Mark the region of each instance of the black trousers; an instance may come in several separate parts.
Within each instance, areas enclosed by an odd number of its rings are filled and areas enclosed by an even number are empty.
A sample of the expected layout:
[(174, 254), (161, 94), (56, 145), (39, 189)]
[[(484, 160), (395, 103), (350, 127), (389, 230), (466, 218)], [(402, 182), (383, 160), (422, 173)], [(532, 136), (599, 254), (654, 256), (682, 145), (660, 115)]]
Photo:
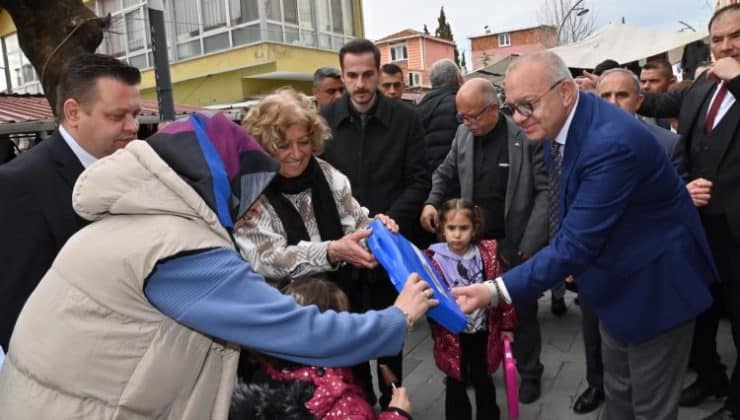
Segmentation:
[[(724, 366), (721, 362), (716, 348), (716, 338), (720, 316), (725, 311), (729, 319), (736, 349), (740, 349), (740, 238), (734, 237), (725, 216), (702, 215), (702, 220), (719, 274), (720, 283), (712, 285), (712, 292), (715, 298), (714, 305), (697, 318), (693, 338), (690, 365), (697, 371), (698, 380), (709, 386), (719, 385), (727, 380)], [(735, 360), (735, 367), (731, 376), (729, 394), (724, 406), (736, 414), (740, 414), (740, 368), (738, 364), (740, 357)]]
[[(382, 268), (371, 270), (361, 270), (359, 276), (362, 285), (361, 304), (362, 310), (356, 312), (363, 312), (367, 310), (382, 310), (392, 305), (399, 294)], [(353, 367), (353, 375), (362, 386), (369, 404), (374, 405), (377, 400), (373, 385), (370, 363), (366, 362)], [(387, 365), (397, 378), (397, 386), (402, 385), (403, 369), (403, 351), (396, 355), (377, 359), (377, 365)], [(385, 382), (378, 368), (376, 372), (380, 394), (379, 402), (382, 409), (387, 408), (392, 396), (392, 385)]]
[(491, 376), (488, 372), (488, 365), (486, 356), (488, 331), (484, 330), (473, 334), (461, 334), (461, 368), (463, 381), (459, 381), (451, 377), (446, 376), (445, 414), (447, 420), (472, 420), (472, 408), (466, 390), (467, 385), (472, 385), (475, 391), (476, 409), (476, 420), (498, 420), (500, 416), (500, 411), (496, 403), (495, 387)]

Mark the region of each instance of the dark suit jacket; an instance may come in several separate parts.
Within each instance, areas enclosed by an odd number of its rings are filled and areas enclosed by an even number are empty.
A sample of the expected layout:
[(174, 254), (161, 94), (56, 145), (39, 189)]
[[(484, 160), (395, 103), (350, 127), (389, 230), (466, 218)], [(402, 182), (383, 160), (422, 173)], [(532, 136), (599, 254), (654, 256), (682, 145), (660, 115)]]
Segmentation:
[[(548, 242), (548, 177), (540, 144), (531, 142), (509, 117), (500, 114), (499, 118), (506, 118), (509, 159), (510, 166), (505, 199), (505, 228), (506, 244), (513, 248), (513, 254), (506, 255), (507, 260), (517, 264), (516, 251), (520, 250), (531, 256)], [(461, 198), (472, 200), (473, 193), (474, 137), (464, 124), (460, 124), (449, 152), (442, 163), (435, 171), (432, 180), (432, 188), (426, 202), (439, 208), (445, 198), (459, 186)]]
[[(740, 76), (729, 81), (728, 89), (736, 97), (736, 102), (730, 109), (726, 117), (722, 119), (715, 130), (722, 129), (726, 134), (707, 152), (711, 153), (711, 158), (715, 163), (714, 172), (703, 176), (713, 182), (713, 194), (723, 194), (724, 212), (734, 236), (740, 241), (740, 168), (740, 103)], [(678, 132), (682, 135), (676, 150), (680, 155), (680, 171), (692, 172), (692, 163), (690, 159), (691, 148), (696, 146), (692, 141), (692, 134), (697, 124), (704, 124), (705, 115), (699, 115), (703, 104), (715, 91), (718, 82), (707, 78), (703, 73), (693, 84), (682, 90), (660, 94), (646, 94), (643, 104), (638, 112), (644, 115), (667, 118), (678, 117)]]
[(50, 266), (58, 252), (70, 236), (87, 223), (73, 211), (71, 198), (74, 184), (83, 168), (80, 162), (57, 131), (28, 152), (0, 167), (0, 253), (0, 265), (2, 272), (0, 279), (0, 343), (6, 350), (15, 321), (27, 298)]
[(663, 149), (642, 124), (632, 116), (590, 94), (582, 93), (567, 136), (562, 164), (560, 190), (561, 227), (551, 243), (527, 261), (503, 275), (503, 280), (515, 304), (535, 297), (572, 274), (576, 280), (581, 298), (596, 314), (605, 327), (613, 336), (629, 343), (641, 343), (695, 317), (710, 306), (712, 299), (706, 283), (716, 280), (716, 273), (699, 216), (682, 181), (668, 160)]

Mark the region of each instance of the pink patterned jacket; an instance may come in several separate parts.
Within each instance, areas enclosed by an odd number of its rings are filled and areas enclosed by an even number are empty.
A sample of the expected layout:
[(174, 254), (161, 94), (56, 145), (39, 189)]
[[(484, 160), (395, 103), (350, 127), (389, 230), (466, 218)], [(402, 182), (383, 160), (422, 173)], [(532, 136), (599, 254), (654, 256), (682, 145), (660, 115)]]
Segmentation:
[(268, 377), (276, 381), (305, 381), (312, 382), (315, 387), (314, 396), (304, 404), (317, 419), (326, 420), (407, 420), (407, 417), (396, 412), (388, 410), (377, 414), (365, 399), (362, 389), (354, 380), (351, 369), (347, 368), (322, 368), (307, 366), (300, 366), (296, 368), (279, 370), (270, 364), (262, 363), (261, 365)]
[[(487, 329), (488, 333), (487, 348), (488, 373), (494, 373), (503, 359), (503, 344), (500, 332), (513, 330), (516, 324), (516, 318), (514, 307), (510, 304), (503, 303), (494, 308), (490, 306), (487, 310)], [(461, 364), (461, 343), (460, 336), (452, 333), (440, 325), (430, 320), (434, 342), (433, 353), (437, 367), (445, 374), (459, 381), (462, 381)], [(479, 245), (486, 279), (494, 279), (501, 275), (503, 271), (502, 265), (497, 256), (497, 240), (482, 240)], [(442, 270), (433, 258), (434, 252), (427, 249), (426, 254), (442, 280), (447, 281), (442, 274)]]

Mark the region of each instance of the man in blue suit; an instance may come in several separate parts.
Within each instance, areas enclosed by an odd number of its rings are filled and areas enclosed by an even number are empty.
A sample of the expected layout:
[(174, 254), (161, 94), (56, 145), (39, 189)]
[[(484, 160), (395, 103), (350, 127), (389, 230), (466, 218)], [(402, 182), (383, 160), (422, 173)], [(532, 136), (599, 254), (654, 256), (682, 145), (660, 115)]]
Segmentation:
[(602, 420), (643, 419), (676, 419), (680, 394), (689, 354), (694, 318), (712, 303), (708, 283), (716, 280), (716, 272), (699, 218), (683, 182), (669, 162), (663, 149), (640, 121), (590, 94), (579, 93), (567, 67), (557, 55), (546, 51), (523, 56), (509, 67), (505, 80), (506, 97), (515, 121), (533, 141), (546, 141), (551, 173), (551, 223), (557, 231), (551, 243), (526, 262), (494, 280), (481, 284), (453, 290), (463, 310), (499, 303), (501, 299), (514, 302), (530, 299), (569, 276), (574, 276), (582, 300), (595, 312), (600, 321), (602, 339), (606, 397)]

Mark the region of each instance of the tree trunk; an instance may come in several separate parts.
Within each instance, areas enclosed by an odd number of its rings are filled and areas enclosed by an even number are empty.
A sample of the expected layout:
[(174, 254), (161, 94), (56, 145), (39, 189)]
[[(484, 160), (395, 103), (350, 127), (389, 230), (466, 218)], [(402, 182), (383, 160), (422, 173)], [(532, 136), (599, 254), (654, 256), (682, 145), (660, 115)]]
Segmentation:
[(20, 47), (33, 65), (41, 81), (47, 99), (55, 115), (57, 88), (63, 66), (70, 58), (81, 54), (94, 52), (102, 40), (103, 34), (104, 20), (99, 18), (79, 0), (0, 0), (0, 8), (5, 8), (13, 20), (16, 27)]

